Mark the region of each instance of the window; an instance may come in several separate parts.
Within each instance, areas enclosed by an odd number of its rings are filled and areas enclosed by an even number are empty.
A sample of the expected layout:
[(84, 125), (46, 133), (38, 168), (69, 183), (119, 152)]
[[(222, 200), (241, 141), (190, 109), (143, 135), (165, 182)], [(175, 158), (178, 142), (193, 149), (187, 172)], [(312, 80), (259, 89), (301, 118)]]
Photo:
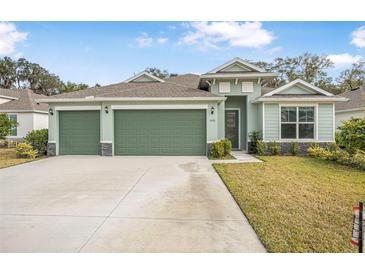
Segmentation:
[(314, 139), (315, 124), (314, 117), (315, 110), (314, 107), (303, 107), (290, 106), (286, 107), (281, 107), (281, 139)]
[(253, 82), (242, 82), (242, 92), (253, 92)]
[(230, 91), (230, 82), (219, 82), (219, 92), (224, 93), (229, 93)]
[[(17, 126), (13, 127), (12, 126), (10, 136), (17, 136)], [(9, 119), (14, 121), (17, 122), (17, 115), (15, 114), (9, 114), (8, 117), (11, 118)]]

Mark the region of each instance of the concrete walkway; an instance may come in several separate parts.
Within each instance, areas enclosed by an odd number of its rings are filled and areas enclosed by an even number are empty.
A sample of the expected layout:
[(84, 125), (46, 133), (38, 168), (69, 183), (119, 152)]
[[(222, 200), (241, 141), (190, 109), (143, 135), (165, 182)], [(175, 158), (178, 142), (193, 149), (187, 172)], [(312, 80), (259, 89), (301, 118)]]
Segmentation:
[(232, 150), (231, 155), (235, 157), (237, 159), (221, 160), (211, 160), (212, 163), (261, 163), (262, 161), (249, 154), (244, 151), (240, 150), (241, 151), (233, 151)]
[(0, 252), (265, 252), (264, 248), (239, 208), (206, 157), (110, 157), (88, 156), (60, 156), (0, 170)]

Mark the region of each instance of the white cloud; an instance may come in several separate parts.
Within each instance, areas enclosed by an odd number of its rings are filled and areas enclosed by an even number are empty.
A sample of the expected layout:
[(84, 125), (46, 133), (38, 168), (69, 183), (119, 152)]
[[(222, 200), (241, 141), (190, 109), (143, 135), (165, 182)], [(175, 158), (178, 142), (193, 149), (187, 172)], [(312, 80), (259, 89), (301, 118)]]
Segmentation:
[(169, 39), (165, 37), (161, 37), (157, 39), (157, 43), (159, 44), (163, 44), (167, 42), (168, 40)]
[(222, 43), (228, 43), (228, 45), (232, 47), (253, 48), (259, 48), (269, 44), (276, 38), (273, 33), (263, 28), (262, 23), (258, 22), (193, 22), (188, 24), (189, 32), (180, 39), (180, 44), (193, 45), (197, 45), (200, 49), (213, 48), (219, 48)]
[(363, 57), (359, 55), (351, 55), (348, 53), (345, 53), (341, 54), (332, 54), (327, 56), (335, 65), (335, 67), (345, 67), (357, 62), (363, 60)]
[(352, 37), (351, 44), (352, 44), (360, 48), (365, 48), (365, 26), (363, 26), (352, 32), (351, 37)]
[(2, 55), (11, 54), (15, 49), (16, 44), (19, 42), (25, 41), (27, 38), (27, 33), (17, 31), (15, 24), (6, 22), (0, 22), (0, 55)]
[(143, 47), (148, 47), (152, 46), (153, 40), (152, 36), (151, 38), (147, 33), (142, 33), (141, 36), (140, 36), (135, 39), (139, 47), (145, 48)]

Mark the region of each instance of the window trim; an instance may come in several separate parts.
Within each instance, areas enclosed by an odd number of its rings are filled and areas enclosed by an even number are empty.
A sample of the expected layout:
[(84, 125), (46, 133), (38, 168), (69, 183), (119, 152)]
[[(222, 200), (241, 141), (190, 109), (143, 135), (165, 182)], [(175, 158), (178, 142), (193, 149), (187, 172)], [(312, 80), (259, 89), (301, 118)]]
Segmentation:
[[(229, 81), (222, 81), (218, 82), (218, 89), (219, 93), (230, 93), (231, 91), (231, 82)], [(228, 89), (229, 87), (228, 91), (222, 91), (221, 88), (221, 84), (228, 84)]]
[[(241, 92), (244, 93), (253, 93), (254, 91), (254, 83), (251, 81), (242, 81), (241, 84)], [(243, 85), (244, 87), (245, 83), (249, 83), (251, 87), (252, 84), (252, 90), (250, 91), (244, 90)]]
[[(16, 134), (15, 135), (11, 134), (10, 133), (9, 137), (17, 137), (18, 135), (18, 126), (13, 127), (11, 128), (11, 132), (12, 134), (14, 129), (15, 131)], [(15, 116), (15, 120), (18, 124), (18, 115), (13, 113), (10, 113), (6, 115), (10, 118), (8, 119), (11, 119), (11, 116)]]
[[(318, 141), (318, 104), (307, 104), (298, 103), (294, 104), (279, 104), (279, 140), (287, 142), (294, 141), (306, 142), (311, 141)], [(296, 122), (285, 122), (282, 124), (296, 124), (296, 138), (282, 138), (281, 131), (281, 127), (282, 123), (281, 118), (281, 113), (282, 107), (296, 107)], [(314, 122), (299, 122), (299, 107), (314, 107)], [(299, 124), (313, 124), (314, 126), (314, 138), (299, 138)]]

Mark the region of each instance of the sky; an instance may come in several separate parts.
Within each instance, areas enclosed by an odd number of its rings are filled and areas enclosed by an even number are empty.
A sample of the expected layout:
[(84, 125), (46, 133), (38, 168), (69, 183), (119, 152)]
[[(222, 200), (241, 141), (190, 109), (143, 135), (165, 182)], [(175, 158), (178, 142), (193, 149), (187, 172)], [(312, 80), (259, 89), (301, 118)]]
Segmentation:
[(32, 62), (38, 63), (65, 81), (80, 82), (92, 85), (98, 83), (102, 85), (121, 82), (148, 67), (156, 67), (167, 70), (172, 73), (193, 73), (202, 74), (236, 57), (254, 61), (271, 61), (277, 57), (295, 56), (308, 52), (329, 56), (336, 66), (328, 71), (331, 76), (336, 77), (340, 71), (350, 67), (353, 62), (365, 59), (365, 22), (238, 22), (229, 22), (0, 22), (0, 57), (9, 56), (13, 58), (23, 57)]

